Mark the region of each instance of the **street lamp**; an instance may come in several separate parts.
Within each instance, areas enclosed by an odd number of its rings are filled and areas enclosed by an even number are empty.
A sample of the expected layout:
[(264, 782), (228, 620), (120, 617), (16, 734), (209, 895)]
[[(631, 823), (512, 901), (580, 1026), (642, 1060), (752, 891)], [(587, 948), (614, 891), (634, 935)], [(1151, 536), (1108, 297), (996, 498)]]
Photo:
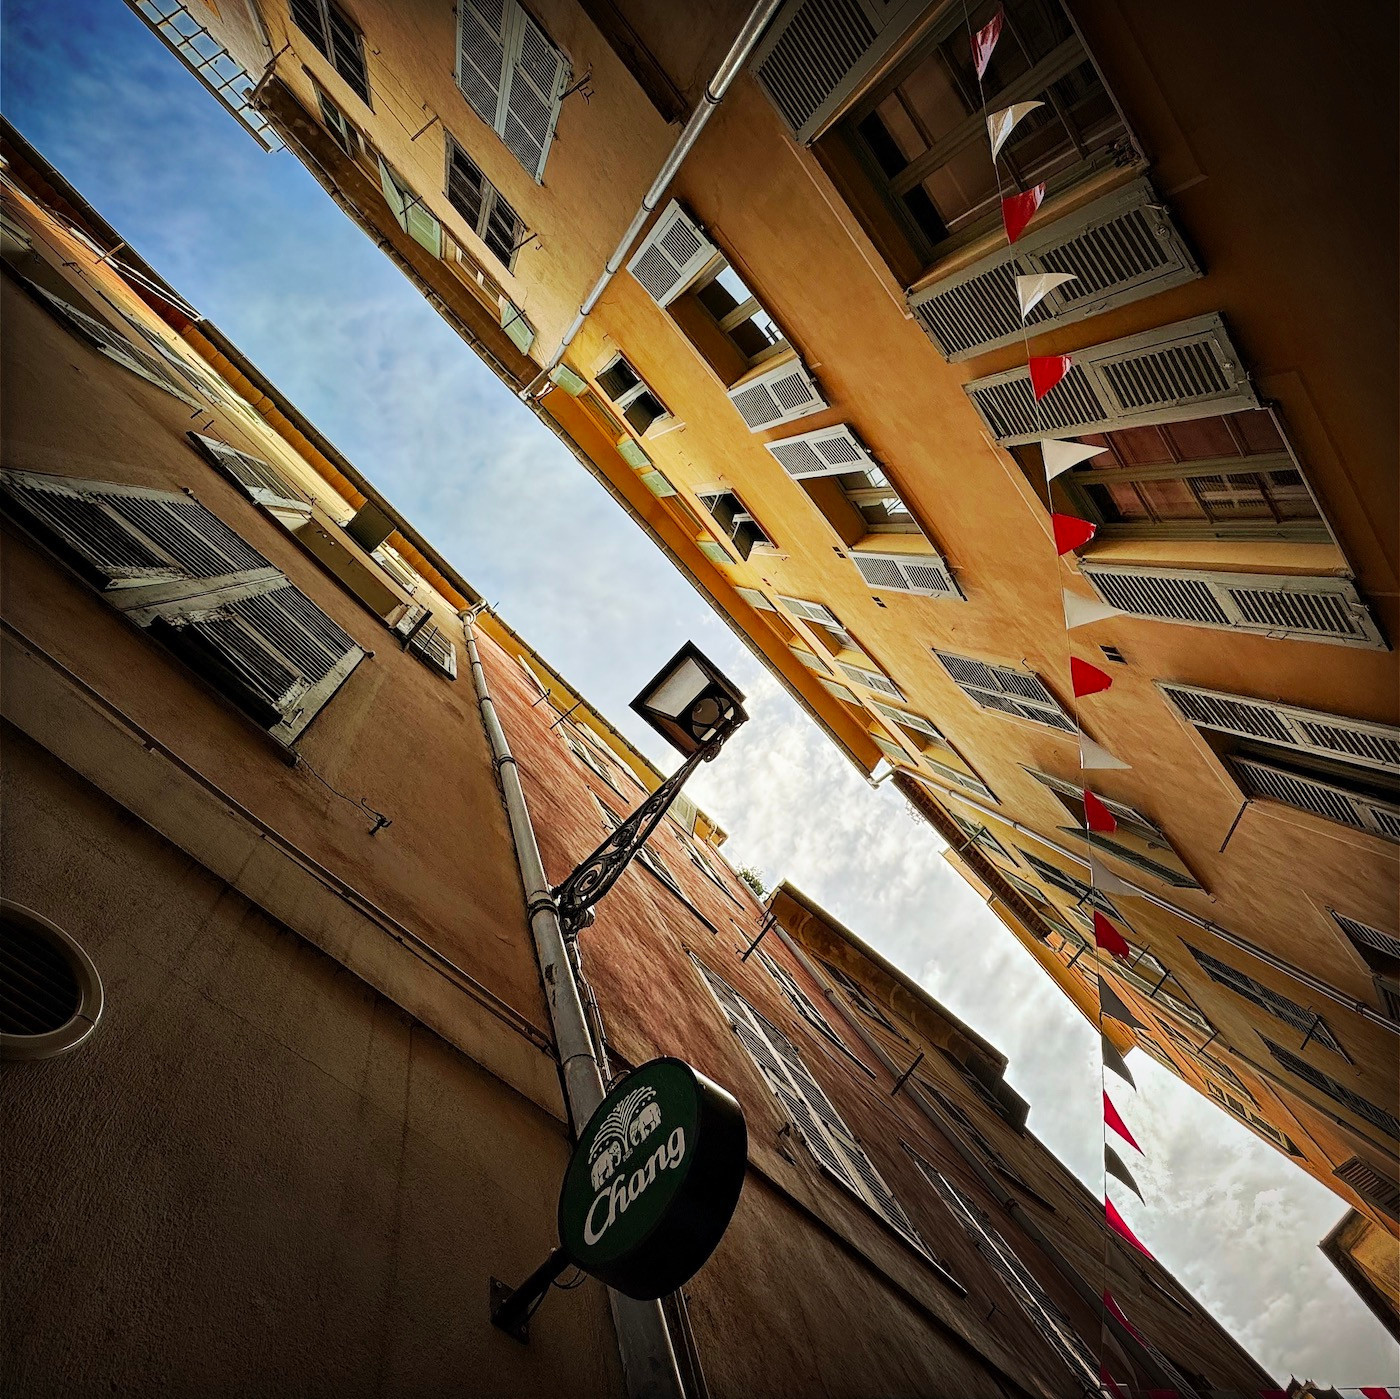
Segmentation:
[(571, 937), (593, 920), (593, 906), (607, 893), (664, 816), (690, 774), (700, 762), (712, 760), (732, 733), (747, 720), (742, 693), (691, 643), (686, 643), (632, 702), (631, 708), (683, 755), (687, 761), (612, 831), (606, 840), (554, 889), (564, 932)]

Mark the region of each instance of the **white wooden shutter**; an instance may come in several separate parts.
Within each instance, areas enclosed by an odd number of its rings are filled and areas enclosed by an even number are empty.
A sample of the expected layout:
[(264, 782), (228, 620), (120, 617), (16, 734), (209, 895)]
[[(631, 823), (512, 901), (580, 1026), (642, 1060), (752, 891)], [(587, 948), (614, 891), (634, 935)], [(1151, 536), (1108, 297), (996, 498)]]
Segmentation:
[(1315, 755), (1383, 770), (1400, 768), (1400, 728), (1191, 686), (1159, 681), (1159, 687), (1182, 716), (1195, 725), (1243, 737), (1258, 739)]
[(1106, 602), (1128, 613), (1172, 622), (1254, 633), (1271, 637), (1323, 641), (1375, 649), (1388, 649), (1372, 616), (1350, 582), (1341, 578), (1248, 574), (1110, 564), (1083, 559), (1080, 570)]
[(740, 587), (735, 590), (749, 605), (758, 610), (777, 611), (774, 603), (763, 593), (759, 590), (750, 588)]
[(569, 67), (561, 52), (528, 14), (515, 3), (515, 25), (506, 54), (507, 64), (503, 79), (504, 106), (498, 128), (504, 142), (537, 183), (541, 181), (558, 118), (560, 98), (567, 85)]
[(1031, 720), (1069, 733), (1078, 731), (1052, 694), (1034, 674), (1013, 667), (989, 663), (935, 649), (934, 654), (950, 677), (979, 707)]
[(828, 609), (820, 604), (785, 595), (779, 595), (779, 599), (789, 611), (802, 619), (832, 630), (844, 636), (845, 632), (838, 618)]
[(419, 659), (454, 681), (457, 676), (457, 656), (455, 644), (434, 624), (417, 629), (409, 640), (409, 648)]
[(833, 680), (823, 677), (820, 682), (826, 690), (839, 700), (853, 704), (857, 703), (857, 698), (853, 691)]
[(1036, 405), (1032, 395), (1028, 368), (1020, 367), (965, 384), (965, 390), (992, 435), (1005, 446), (1030, 441), (1043, 435), (1085, 432), (1182, 420), (1255, 408), (1260, 405), (1221, 316), (1211, 314), (1072, 352), (1072, 365), (1065, 378)]
[(1323, 779), (1243, 756), (1234, 756), (1230, 760), (1247, 795), (1276, 801), (1352, 827), (1400, 842), (1400, 805)]
[(836, 661), (837, 668), (845, 674), (847, 678), (871, 690), (902, 701), (906, 698), (896, 685), (885, 675), (881, 672), (850, 664)]
[(678, 201), (672, 200), (656, 221), (626, 267), (659, 306), (664, 307), (686, 290), (693, 280), (718, 252), (699, 224), (691, 218)]
[(842, 104), (909, 27), (911, 21), (928, 7), (928, 0), (789, 0), (755, 50), (752, 66), (758, 82), (799, 142), (810, 143), (836, 114)]
[(799, 360), (786, 359), (774, 367), (730, 389), (729, 396), (751, 431), (756, 431), (804, 417), (827, 405), (817, 384)]
[(907, 767), (912, 766), (914, 761), (901, 745), (886, 737), (881, 734), (872, 732), (870, 736), (872, 740), (888, 760), (892, 763)]
[(846, 423), (819, 429), (763, 444), (787, 473), (796, 479), (855, 471), (878, 471), (878, 464)]
[(880, 714), (895, 724), (907, 729), (911, 729), (929, 739), (940, 747), (947, 747), (946, 741), (936, 727), (924, 717), (909, 711), (895, 708), (877, 701), (873, 706)]
[(229, 478), (253, 501), (279, 513), (304, 519), (310, 516), (311, 508), (304, 493), (269, 463), (202, 434), (189, 432), (188, 437), (204, 457)]
[(965, 598), (942, 558), (936, 554), (883, 554), (862, 549), (851, 549), (849, 556), (868, 585), (878, 590), (895, 591), (960, 600)]
[[(1050, 323), (1066, 325), (1201, 276), (1200, 269), (1148, 181), (1138, 180), (1021, 238), (1012, 248), (1002, 249), (908, 297), (913, 315), (945, 358), (955, 362), (998, 346), (1021, 341), (1026, 326), (1034, 333)], [(1014, 277), (1039, 273), (1072, 273), (1077, 280), (1054, 289), (1033, 310), (1023, 326)]]
[(496, 130), (505, 54), (505, 19), (515, 9), (514, 0), (457, 0), (458, 38), (456, 81), (469, 105), (486, 124)]

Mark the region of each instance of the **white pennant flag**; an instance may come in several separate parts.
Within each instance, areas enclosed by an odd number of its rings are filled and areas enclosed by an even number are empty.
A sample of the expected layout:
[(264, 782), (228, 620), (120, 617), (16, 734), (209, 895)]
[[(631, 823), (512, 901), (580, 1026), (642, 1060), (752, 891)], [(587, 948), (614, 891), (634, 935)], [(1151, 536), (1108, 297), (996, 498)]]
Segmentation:
[(992, 156), (994, 161), (1017, 124), (1030, 112), (1045, 104), (1039, 101), (1014, 104), (991, 114), (986, 118)]
[(1091, 881), (1094, 888), (1105, 893), (1128, 895), (1137, 895), (1138, 891), (1110, 871), (1097, 859), (1091, 854), (1090, 859)]
[(1124, 615), (1121, 610), (1098, 599), (1084, 598), (1063, 588), (1062, 592), (1066, 629), (1072, 630), (1078, 627), (1109, 618)]
[(1131, 765), (1119, 759), (1080, 731), (1080, 765), (1082, 770), (1131, 770)]
[(1023, 322), (1030, 313), (1050, 291), (1066, 283), (1079, 280), (1075, 273), (1040, 273), (1028, 275), (1018, 275), (1015, 279), (1017, 296)]
[(1107, 448), (1077, 441), (1046, 438), (1038, 440), (1046, 473), (1047, 482), (1080, 463), (1103, 453)]

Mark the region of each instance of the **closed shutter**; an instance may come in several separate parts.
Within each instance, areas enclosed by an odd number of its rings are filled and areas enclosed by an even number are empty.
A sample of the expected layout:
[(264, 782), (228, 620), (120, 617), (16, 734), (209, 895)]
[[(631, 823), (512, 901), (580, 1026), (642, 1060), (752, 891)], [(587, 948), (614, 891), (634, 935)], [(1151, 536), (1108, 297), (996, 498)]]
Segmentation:
[(1400, 963), (1400, 938), (1335, 910), (1329, 910), (1337, 924), (1354, 942), (1371, 948)]
[(1381, 1129), (1391, 1140), (1400, 1139), (1400, 1119), (1388, 1110), (1379, 1107), (1292, 1052), (1265, 1037), (1264, 1041), (1271, 1054), (1279, 1064), (1364, 1120)]
[(150, 631), (282, 742), (292, 742), (365, 654), (358, 645), (254, 548), (199, 503), (184, 494), (17, 472), (0, 474), (0, 493), (26, 524), (105, 593), (132, 622)]
[(1186, 948), (1213, 981), (1228, 988), (1282, 1021), (1304, 1032), (1312, 1040), (1339, 1054), (1346, 1054), (1324, 1018), (1235, 968), (1188, 943)]
[(813, 1077), (790, 1040), (709, 969), (692, 957), (727, 1017), (732, 1028), (818, 1162), (922, 1253), (928, 1252), (912, 1224), (865, 1151)]
[(1276, 801), (1358, 829), (1400, 842), (1400, 804), (1358, 792), (1335, 783), (1249, 758), (1233, 757), (1231, 762), (1247, 795)]
[(718, 250), (701, 228), (676, 200), (672, 200), (656, 221), (626, 266), (658, 306), (664, 307), (682, 293), (717, 254)]
[(937, 778), (975, 794), (987, 800), (996, 801), (995, 795), (981, 780), (970, 774), (950, 766), (925, 753), (920, 761), (937, 774)]
[(535, 21), (513, 0), (459, 0), (456, 82), (470, 106), (501, 137), (508, 149), (537, 182), (541, 181), (558, 118), (560, 99), (567, 85), (569, 67), (566, 59)]
[(1027, 671), (935, 650), (934, 654), (950, 677), (980, 708), (1031, 720), (1068, 733), (1077, 733), (1076, 727), (1038, 677)]
[(928, 8), (927, 0), (789, 0), (755, 51), (752, 65), (758, 82), (798, 141), (809, 144), (827, 124), (863, 79), (905, 33), (913, 19)]
[(1393, 1219), (1400, 1219), (1400, 1183), (1395, 1178), (1387, 1176), (1360, 1159), (1355, 1157), (1334, 1170), (1334, 1175), (1363, 1199), (1383, 1211)]
[(823, 627), (829, 628), (844, 635), (844, 630), (835, 615), (822, 605), (786, 595), (779, 595), (781, 601), (794, 615)]
[(752, 432), (807, 416), (827, 405), (818, 386), (799, 360), (786, 359), (779, 364), (729, 390), (729, 397)]
[(849, 679), (871, 690), (902, 701), (905, 697), (895, 684), (886, 676), (880, 672), (838, 661), (837, 666)]
[[(1050, 323), (1066, 325), (1201, 276), (1198, 265), (1147, 180), (1139, 180), (1020, 239), (1012, 248), (1002, 249), (908, 298), (913, 315), (945, 358), (955, 362), (997, 346), (1020, 341), (1027, 326), (1033, 333)], [(1015, 288), (1015, 276), (1066, 272), (1078, 279), (1050, 291), (1023, 323)]]
[(227, 444), (191, 431), (188, 436), (199, 452), (233, 482), (255, 503), (306, 517), (311, 513), (306, 495), (270, 464)]
[(360, 33), (336, 5), (328, 0), (291, 0), (290, 9), (294, 22), (311, 40), (315, 47), (366, 105), (370, 105), (370, 94)]
[(1324, 641), (1375, 649), (1388, 649), (1370, 613), (1348, 580), (1337, 578), (1228, 573), (1096, 563), (1085, 558), (1080, 569), (1107, 603), (1133, 614), (1177, 623), (1255, 633), (1269, 637)]
[(1198, 726), (1279, 744), (1304, 752), (1385, 770), (1400, 766), (1400, 728), (1174, 683), (1159, 683), (1159, 687), (1185, 719)]
[(878, 590), (899, 591), (922, 595), (965, 600), (964, 596), (941, 557), (936, 554), (925, 555), (909, 554), (878, 554), (862, 549), (854, 549), (849, 555), (867, 584)]
[(878, 465), (847, 424), (818, 429), (764, 444), (787, 473), (795, 479), (855, 471), (876, 471)]
[(1070, 373), (1037, 404), (1032, 397), (1028, 368), (1021, 367), (971, 382), (964, 387), (991, 434), (1004, 445), (1028, 442), (1050, 433), (1059, 435), (1175, 421), (1256, 408), (1260, 405), (1220, 316), (1208, 315), (1073, 352)]

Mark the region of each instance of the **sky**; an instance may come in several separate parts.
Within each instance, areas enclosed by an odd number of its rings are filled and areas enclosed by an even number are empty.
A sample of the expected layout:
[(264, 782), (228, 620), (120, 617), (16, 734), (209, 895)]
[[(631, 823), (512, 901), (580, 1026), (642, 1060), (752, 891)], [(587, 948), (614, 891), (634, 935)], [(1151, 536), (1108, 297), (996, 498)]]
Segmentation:
[[(639, 529), (454, 334), (288, 153), (267, 156), (117, 0), (5, 0), (0, 95), (6, 115), (170, 283), (216, 324), (351, 458), (533, 645), (647, 754), (670, 768), (659, 742), (625, 707), (632, 696), (684, 640), (694, 640), (748, 693), (750, 721), (686, 790), (730, 832), (728, 856), (803, 889), (1009, 1056), (1008, 1080), (1031, 1104), (1029, 1126), (1097, 1193), (1101, 1182), (1098, 1035), (941, 856), (941, 839), (888, 787), (874, 791), (794, 704)], [(1145, 1155), (1134, 1166), (1148, 1203), (1119, 1202), (1134, 1231), (1265, 1367), (1284, 1382), (1291, 1373), (1343, 1386), (1397, 1381), (1397, 1348), (1316, 1247), (1345, 1209), (1341, 1201), (1141, 1052), (1130, 1057), (1140, 1091), (1114, 1095)]]

